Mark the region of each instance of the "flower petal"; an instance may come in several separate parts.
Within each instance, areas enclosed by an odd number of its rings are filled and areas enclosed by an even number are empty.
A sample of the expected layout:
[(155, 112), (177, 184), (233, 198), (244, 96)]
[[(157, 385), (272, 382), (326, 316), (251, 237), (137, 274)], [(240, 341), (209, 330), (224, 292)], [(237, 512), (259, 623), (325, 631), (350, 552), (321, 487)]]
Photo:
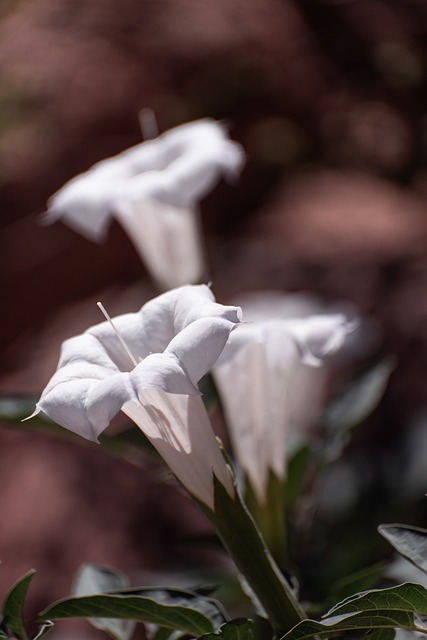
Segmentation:
[(187, 124), (165, 133), (155, 140), (145, 142), (97, 164), (68, 182), (48, 200), (48, 213), (43, 217), (46, 223), (61, 219), (72, 228), (89, 239), (98, 242), (103, 240), (113, 215), (121, 222), (154, 276), (164, 288), (187, 282), (196, 282), (202, 279), (205, 268), (195, 202), (206, 194), (222, 175), (234, 176), (240, 171), (244, 161), (244, 154), (240, 145), (228, 139), (225, 127), (212, 120), (207, 119)]
[(201, 318), (191, 323), (184, 329), (178, 333), (168, 346), (165, 353), (174, 354), (182, 364), (194, 385), (212, 368), (222, 351), (229, 337), (231, 332), (237, 325), (229, 320), (219, 317)]
[(237, 143), (227, 140), (218, 132), (206, 145), (198, 143), (184, 152), (172, 162), (162, 171), (148, 171), (132, 178), (126, 186), (127, 190), (123, 194), (123, 198), (129, 198), (134, 201), (153, 199), (180, 209), (191, 207), (214, 187), (222, 173), (234, 176), (240, 171), (244, 161), (244, 154), (241, 148)]
[[(114, 324), (137, 360), (145, 358), (151, 353), (163, 352), (173, 338), (177, 334), (189, 324), (202, 317), (222, 317), (228, 319), (232, 322), (238, 322), (241, 312), (237, 307), (227, 307), (216, 303), (212, 291), (205, 285), (185, 285), (162, 294), (146, 303), (139, 312), (120, 315), (112, 319)], [(131, 370), (133, 366), (123, 349), (114, 331), (109, 322), (103, 322), (88, 329), (86, 333), (95, 337), (103, 346), (108, 355), (121, 370)]]
[(305, 427), (313, 421), (313, 414), (320, 405), (324, 387), (324, 373), (308, 369), (305, 365), (318, 368), (322, 363), (321, 357), (338, 349), (342, 344), (347, 334), (355, 328), (355, 323), (349, 323), (341, 313), (335, 315), (313, 316), (297, 320), (273, 319), (243, 324), (233, 333), (212, 370), (226, 416), (235, 455), (248, 477), (260, 503), (265, 501), (268, 476), (271, 469), (279, 479), (285, 477), (288, 433), (301, 425)]
[[(89, 439), (96, 439), (126, 402), (138, 403), (140, 390), (157, 389), (170, 393), (191, 395), (198, 394), (197, 382), (211, 367), (223, 348), (235, 324), (220, 316), (222, 306), (216, 304), (212, 293), (208, 287), (202, 286), (185, 286), (162, 295), (146, 304), (138, 313), (124, 315), (113, 319), (114, 324), (132, 351), (138, 347), (144, 359), (133, 369), (112, 327), (108, 321), (92, 327), (80, 336), (73, 337), (63, 343), (58, 368), (43, 392), (37, 407), (61, 425)], [(163, 353), (149, 353), (150, 348), (161, 348), (175, 332), (176, 312), (179, 324), (192, 320), (169, 344)], [(224, 308), (224, 316), (237, 316), (237, 311), (232, 308)], [(214, 317), (196, 317), (208, 313), (210, 308)], [(195, 305), (197, 309), (190, 314), (187, 310)], [(120, 371), (121, 361), (125, 360), (124, 371)]]
[[(57, 423), (87, 439), (94, 440), (107, 428), (113, 418), (127, 401), (139, 404), (139, 391), (147, 389), (157, 389), (176, 394), (196, 395), (200, 393), (190, 380), (187, 373), (172, 353), (150, 355), (130, 373), (113, 373), (104, 378), (96, 377), (96, 373), (104, 373), (104, 369), (91, 365), (83, 365), (79, 363), (70, 364), (57, 372), (53, 377), (37, 405), (37, 409), (42, 411)], [(79, 374), (87, 377), (78, 378)]]
[(286, 325), (287, 329), (294, 339), (300, 353), (302, 362), (311, 366), (322, 366), (322, 358), (337, 351), (343, 344), (347, 335), (353, 331), (358, 325), (357, 321), (349, 322), (343, 314), (332, 314), (312, 316), (299, 320), (287, 320)]
[(115, 216), (125, 230), (142, 259), (161, 288), (174, 287), (186, 282), (195, 283), (203, 279), (206, 272), (206, 267), (202, 249), (203, 245), (197, 211), (194, 205), (188, 206), (177, 206), (152, 197), (126, 197), (119, 201), (115, 210)]
[(119, 192), (118, 187), (118, 182), (113, 182), (97, 175), (93, 169), (85, 173), (78, 175), (70, 181), (48, 200), (48, 209), (43, 219), (43, 224), (50, 224), (60, 219), (72, 229), (93, 242), (101, 242), (105, 240), (106, 234), (112, 218), (113, 210), (112, 204), (115, 200)]
[(123, 410), (141, 429), (183, 486), (194, 496), (213, 511), (214, 507), (214, 490), (213, 477), (216, 476), (231, 496), (234, 496), (234, 488), (230, 473), (219, 448), (203, 403), (198, 396), (173, 395), (157, 390), (140, 391), (140, 405), (126, 403)]
[(279, 479), (285, 477), (286, 459), (286, 447), (289, 417), (289, 396), (292, 368), (298, 356), (293, 340), (277, 323), (271, 322), (266, 325), (250, 324), (239, 326), (224, 349), (229, 352), (225, 360), (219, 360), (212, 372), (221, 398), (226, 417), (234, 452), (241, 468), (245, 471), (261, 504), (266, 498), (266, 490), (268, 475), (271, 469)]

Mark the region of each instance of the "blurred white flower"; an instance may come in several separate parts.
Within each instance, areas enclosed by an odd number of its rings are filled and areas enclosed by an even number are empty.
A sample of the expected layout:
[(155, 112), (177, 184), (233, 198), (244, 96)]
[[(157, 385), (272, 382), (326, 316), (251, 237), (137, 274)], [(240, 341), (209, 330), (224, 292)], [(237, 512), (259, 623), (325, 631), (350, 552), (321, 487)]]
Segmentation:
[(238, 332), (233, 333), (213, 370), (214, 379), (220, 395), (230, 434), (233, 450), (239, 465), (245, 471), (259, 503), (265, 502), (269, 472), (273, 472), (277, 477), (283, 479), (286, 473), (287, 442), (290, 430), (310, 424), (319, 410), (325, 382), (324, 372), (318, 368), (324, 356), (337, 350), (343, 343), (347, 334), (354, 329), (354, 323), (349, 323), (343, 314), (311, 315), (305, 318), (286, 318), (273, 316), (294, 313), (288, 306), (286, 310), (276, 297), (271, 318), (267, 319), (270, 295), (255, 294), (247, 298), (244, 307), (245, 320), (250, 321), (240, 326)]
[[(220, 354), (231, 332), (240, 321), (240, 309), (217, 304), (210, 289), (204, 285), (193, 286), (187, 285), (161, 295), (144, 305), (139, 312), (117, 316), (113, 321), (115, 329), (108, 321), (90, 328), (82, 334), (69, 339), (63, 343), (57, 370), (43, 392), (33, 415), (42, 411), (62, 426), (90, 440), (95, 440), (120, 410), (124, 411), (140, 428), (158, 451), (172, 471), (189, 492), (213, 510), (214, 474), (232, 496), (234, 491), (230, 475), (215, 438), (197, 386), (198, 380), (209, 371)], [(137, 363), (133, 364), (119, 341), (115, 328)]]
[(240, 145), (228, 138), (225, 126), (213, 120), (204, 119), (182, 125), (164, 133), (154, 140), (149, 140), (133, 147), (114, 157), (100, 162), (68, 182), (48, 200), (48, 210), (44, 218), (47, 223), (60, 219), (73, 229), (92, 241), (101, 242), (114, 216), (123, 226), (147, 267), (163, 289), (200, 281), (206, 271), (198, 219), (197, 202), (212, 189), (221, 176), (233, 179), (239, 174), (244, 162), (244, 154)]

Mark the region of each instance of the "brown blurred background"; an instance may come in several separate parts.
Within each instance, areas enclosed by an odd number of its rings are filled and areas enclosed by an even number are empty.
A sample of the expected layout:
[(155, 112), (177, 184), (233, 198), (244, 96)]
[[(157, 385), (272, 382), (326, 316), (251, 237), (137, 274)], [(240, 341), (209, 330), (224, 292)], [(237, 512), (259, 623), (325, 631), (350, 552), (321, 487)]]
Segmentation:
[[(221, 184), (202, 202), (202, 217), (215, 294), (221, 303), (245, 290), (271, 288), (315, 293), (329, 301), (347, 301), (376, 323), (376, 339), (367, 358), (393, 352), (399, 361), (381, 405), (362, 430), (361, 440), (377, 452), (399, 442), (412, 424), (423, 424), (426, 409), (427, 335), (427, 6), (423, 0), (218, 0), (214, 3), (181, 0), (38, 0), (3, 0), (0, 9), (0, 176), (2, 311), (0, 391), (3, 397), (38, 395), (54, 370), (61, 340), (101, 320), (94, 301), (101, 299), (111, 314), (134, 310), (157, 292), (124, 232), (114, 223), (105, 245), (93, 245), (60, 223), (45, 228), (38, 223), (48, 197), (75, 174), (141, 140), (137, 114), (143, 106), (154, 109), (161, 131), (200, 116), (226, 120), (231, 135), (243, 145), (249, 158), (240, 181), (234, 185)], [(177, 539), (208, 526), (192, 507), (158, 482), (96, 447), (6, 424), (0, 431), (0, 559), (1, 591), (33, 565), (41, 604), (68, 593), (72, 576), (80, 562), (102, 562), (142, 576), (144, 569), (164, 568), (175, 561)]]

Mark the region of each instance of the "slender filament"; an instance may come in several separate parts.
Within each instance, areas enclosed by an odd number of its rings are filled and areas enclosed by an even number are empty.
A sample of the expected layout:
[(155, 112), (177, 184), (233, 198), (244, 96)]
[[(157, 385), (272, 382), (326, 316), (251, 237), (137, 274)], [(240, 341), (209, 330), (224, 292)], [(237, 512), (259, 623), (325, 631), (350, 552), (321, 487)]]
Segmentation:
[(101, 302), (97, 302), (97, 305), (100, 309), (112, 327), (117, 337), (129, 358), (134, 366), (137, 366), (138, 362), (133, 355), (125, 341), (115, 326), (110, 316)]

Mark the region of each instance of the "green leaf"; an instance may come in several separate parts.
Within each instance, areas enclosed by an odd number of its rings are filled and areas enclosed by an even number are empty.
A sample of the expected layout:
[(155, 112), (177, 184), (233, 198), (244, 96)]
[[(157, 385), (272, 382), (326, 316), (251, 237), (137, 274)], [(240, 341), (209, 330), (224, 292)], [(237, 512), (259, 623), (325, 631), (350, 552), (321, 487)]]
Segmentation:
[(397, 365), (394, 357), (387, 357), (357, 376), (354, 380), (347, 384), (338, 396), (329, 405), (322, 418), (322, 424), (329, 439), (329, 457), (337, 457), (350, 431), (368, 417), (378, 404), (384, 392), (391, 374)]
[[(169, 590), (160, 590), (156, 591), (151, 589), (139, 590), (129, 590), (120, 594), (108, 594), (69, 598), (58, 601), (39, 614), (38, 620), (72, 618), (76, 617), (105, 618), (125, 619), (154, 624), (172, 629), (176, 629), (192, 635), (197, 636), (215, 631), (214, 624), (208, 616), (191, 607), (200, 597), (188, 592)], [(168, 597), (165, 603), (157, 601), (166, 593), (169, 597), (169, 602), (173, 592), (178, 596), (172, 600), (181, 604), (168, 604)]]
[(304, 620), (283, 636), (281, 640), (307, 640), (314, 637), (321, 637), (325, 636), (330, 637), (336, 634), (341, 634), (345, 631), (380, 630), (384, 630), (398, 628), (405, 628), (425, 632), (424, 628), (416, 626), (413, 618), (410, 614), (403, 612), (396, 612), (393, 614), (387, 611), (378, 610), (375, 615), (370, 615), (365, 612), (355, 612), (332, 617), (320, 622), (312, 620)]
[(275, 563), (263, 540), (253, 518), (242, 501), (237, 490), (235, 496), (231, 497), (220, 482), (214, 477), (215, 497), (214, 512), (205, 511), (212, 521), (220, 538), (246, 581), (248, 590), (254, 594), (274, 627), (283, 631), (290, 629), (306, 616), (294, 592)]
[(297, 625), (283, 637), (287, 640), (300, 640), (316, 636), (331, 635), (345, 631), (352, 631), (366, 629), (385, 629), (404, 628), (427, 633), (427, 627), (423, 621), (427, 615), (427, 590), (419, 584), (407, 583), (392, 588), (372, 590), (351, 596), (336, 605), (326, 614), (321, 622), (306, 619)]
[(169, 640), (172, 636), (174, 640), (177, 640), (177, 634), (180, 639), (183, 635), (178, 632), (174, 630), (163, 627), (159, 627), (158, 625), (145, 625), (145, 631), (146, 635), (149, 640)]
[(427, 589), (421, 585), (410, 582), (385, 589), (379, 589), (371, 590), (350, 596), (330, 609), (325, 617), (340, 615), (342, 614), (363, 611), (375, 612), (381, 610), (393, 612), (396, 611), (408, 612), (423, 616), (427, 616)]
[(27, 640), (27, 636), (23, 622), (23, 609), (25, 599), (29, 585), (34, 575), (35, 571), (31, 570), (18, 581), (8, 592), (3, 602), (2, 609), (3, 620), (2, 621), (2, 628), (6, 629), (10, 632), (19, 640)]
[(380, 525), (378, 528), (379, 533), (403, 556), (412, 562), (418, 568), (427, 573), (427, 530), (421, 528), (398, 524), (390, 524), (388, 525)]
[(209, 634), (202, 636), (203, 640), (254, 640), (254, 625), (252, 620), (243, 618), (239, 618), (226, 623), (222, 625), (217, 634)]
[[(73, 596), (75, 597), (92, 595), (125, 589), (129, 586), (129, 582), (126, 576), (120, 572), (95, 565), (86, 564), (80, 568), (75, 578), (73, 590)], [(108, 618), (99, 618), (97, 617), (88, 619), (93, 626), (107, 633), (118, 640), (129, 640), (133, 633), (136, 623), (132, 620)]]
[(334, 583), (330, 591), (333, 601), (341, 600), (351, 595), (352, 594), (370, 589), (377, 585), (384, 572), (384, 563), (377, 563), (377, 564), (364, 568), (356, 572), (344, 576)]
[(169, 588), (135, 588), (121, 591), (121, 595), (137, 595), (151, 599), (155, 601), (159, 604), (171, 606), (179, 606), (195, 610), (210, 619), (214, 629), (219, 628), (225, 621), (225, 616), (219, 604), (216, 600), (207, 597), (200, 593), (199, 590), (192, 591)]
[(395, 629), (376, 629), (372, 631), (371, 632), (368, 637), (368, 640), (393, 640), (395, 636)]
[(222, 637), (226, 640), (254, 640), (254, 636), (253, 625), (252, 621), (247, 619), (236, 619), (227, 623), (221, 627), (220, 631)]

